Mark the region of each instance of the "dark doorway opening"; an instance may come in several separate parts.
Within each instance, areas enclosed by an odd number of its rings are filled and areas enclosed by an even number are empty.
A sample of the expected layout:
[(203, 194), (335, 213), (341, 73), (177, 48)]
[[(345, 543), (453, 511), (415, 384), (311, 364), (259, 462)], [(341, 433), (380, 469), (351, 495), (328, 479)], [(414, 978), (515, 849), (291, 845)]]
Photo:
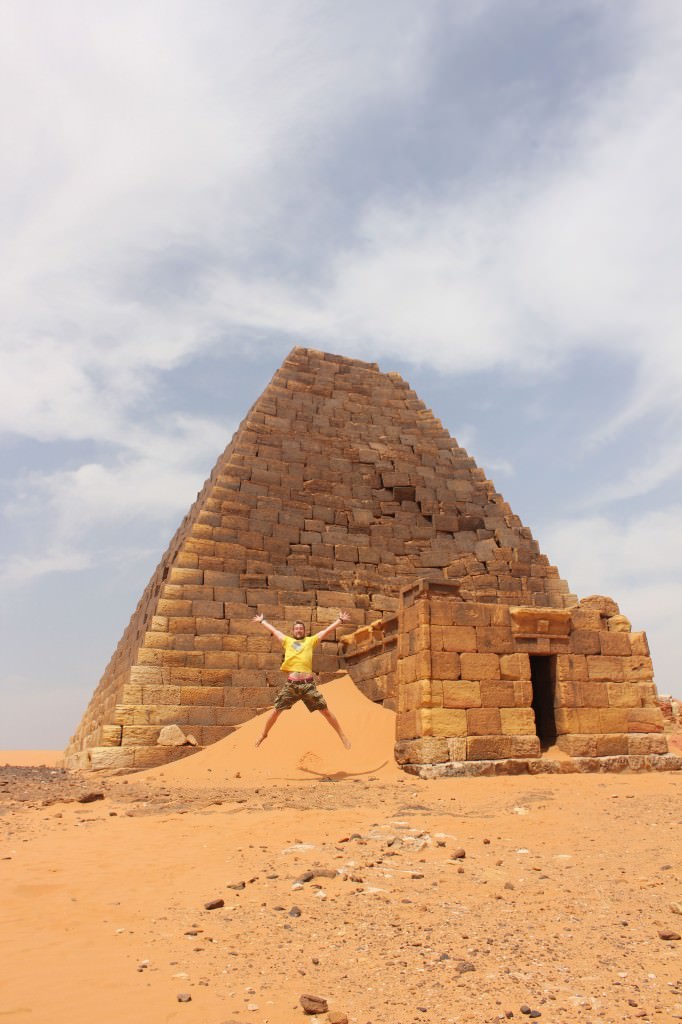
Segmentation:
[(532, 689), (533, 693), (532, 706), (535, 714), (536, 730), (543, 750), (556, 743), (557, 733), (554, 709), (556, 678), (556, 656), (530, 655)]

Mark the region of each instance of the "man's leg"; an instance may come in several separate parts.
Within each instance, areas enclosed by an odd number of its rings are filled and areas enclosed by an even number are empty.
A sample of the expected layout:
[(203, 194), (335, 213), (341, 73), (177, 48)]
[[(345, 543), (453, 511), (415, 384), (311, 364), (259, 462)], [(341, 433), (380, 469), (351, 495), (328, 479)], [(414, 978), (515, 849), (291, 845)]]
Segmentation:
[(351, 744), (347, 737), (343, 731), (339, 722), (332, 712), (327, 708), (323, 709), (319, 709), (321, 714), (338, 734), (342, 742), (347, 749), (351, 749)]
[(282, 712), (275, 708), (266, 721), (261, 735), (255, 744), (256, 748), (260, 746), (262, 742), (266, 739), (270, 731)]

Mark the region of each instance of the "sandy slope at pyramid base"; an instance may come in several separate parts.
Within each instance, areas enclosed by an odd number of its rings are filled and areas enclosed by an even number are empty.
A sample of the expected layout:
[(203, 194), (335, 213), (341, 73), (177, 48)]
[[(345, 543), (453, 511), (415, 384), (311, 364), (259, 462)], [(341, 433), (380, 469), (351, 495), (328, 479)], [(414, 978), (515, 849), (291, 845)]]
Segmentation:
[(309, 713), (301, 701), (282, 714), (262, 746), (254, 746), (271, 711), (265, 712), (241, 726), (235, 733), (188, 758), (138, 774), (139, 778), (162, 778), (168, 783), (192, 786), (215, 786), (222, 779), (233, 779), (238, 773), (243, 782), (273, 782), (376, 777), (386, 779), (403, 775), (394, 760), (395, 714), (367, 699), (347, 675), (319, 687), (327, 700), (329, 708), (338, 719), (351, 742), (351, 749), (347, 750), (331, 726), (318, 712)]

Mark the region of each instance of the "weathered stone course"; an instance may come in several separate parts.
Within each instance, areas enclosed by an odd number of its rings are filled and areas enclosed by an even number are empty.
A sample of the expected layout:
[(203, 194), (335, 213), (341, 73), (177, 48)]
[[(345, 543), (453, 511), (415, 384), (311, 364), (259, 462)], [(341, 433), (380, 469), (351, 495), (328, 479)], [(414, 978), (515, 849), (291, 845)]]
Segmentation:
[(338, 671), (340, 654), (366, 695), (398, 710), (397, 738), (417, 760), (415, 743), (434, 742), (451, 758), (509, 759), (535, 756), (540, 745), (534, 724), (532, 658), (552, 658), (557, 741), (595, 758), (615, 749), (630, 757), (630, 739), (637, 737), (637, 757), (660, 749), (660, 717), (646, 635), (634, 632), (613, 599), (597, 596), (578, 602), (531, 535), (483, 473), (397, 374), (382, 374), (375, 364), (296, 348), (245, 417), (165, 552), (142, 596), (67, 751), (67, 763), (114, 764), (138, 767), (176, 754), (157, 741), (162, 728), (174, 724), (204, 745), (228, 734), (236, 725), (270, 705), (281, 680), (279, 647), (251, 620), (258, 610), (285, 630), (298, 617), (314, 632), (334, 620), (340, 607), (348, 611), (351, 622), (318, 649), (316, 667), (324, 680)]

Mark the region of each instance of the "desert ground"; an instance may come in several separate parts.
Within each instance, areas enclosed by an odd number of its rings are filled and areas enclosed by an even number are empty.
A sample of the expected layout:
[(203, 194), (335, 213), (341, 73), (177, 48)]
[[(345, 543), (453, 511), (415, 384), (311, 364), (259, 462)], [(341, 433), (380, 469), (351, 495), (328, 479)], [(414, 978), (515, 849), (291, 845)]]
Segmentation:
[[(320, 715), (309, 715), (300, 704), (282, 717), (262, 747), (254, 748), (264, 717), (252, 720), (218, 744), (172, 765), (128, 776), (63, 772), (54, 752), (0, 752), (0, 903), (0, 1021), (15, 1024), (109, 1024), (127, 1022), (202, 1024), (291, 1024), (304, 1021), (368, 1024), (475, 1024), (503, 1020), (604, 1024), (682, 1021), (682, 773), (524, 776), (423, 781), (399, 771), (392, 759), (394, 715), (368, 701), (345, 679), (327, 686), (327, 697), (354, 744), (348, 752)], [(305, 1014), (301, 995), (324, 999), (315, 1014)]]

